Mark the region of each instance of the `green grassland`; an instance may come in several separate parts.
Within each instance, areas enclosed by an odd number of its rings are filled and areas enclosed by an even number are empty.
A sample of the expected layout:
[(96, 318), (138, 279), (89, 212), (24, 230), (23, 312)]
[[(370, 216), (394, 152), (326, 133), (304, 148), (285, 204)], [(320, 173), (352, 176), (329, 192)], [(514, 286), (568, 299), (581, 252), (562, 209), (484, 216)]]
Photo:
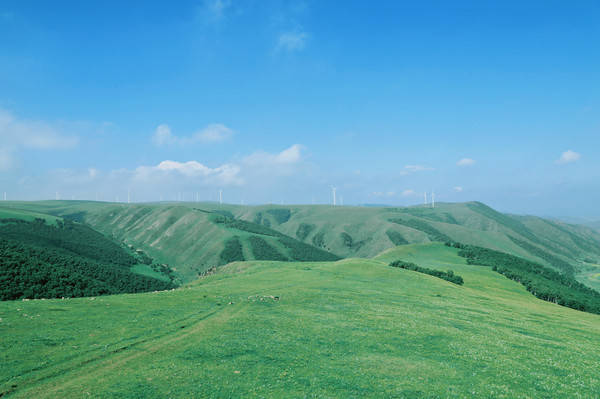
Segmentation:
[[(600, 317), (535, 299), (525, 288), (484, 266), (468, 265), (455, 249), (437, 243), (407, 245), (387, 250), (373, 259), (347, 259), (335, 262), (236, 262), (219, 268), (217, 272), (173, 291), (64, 300), (0, 302), (0, 392), (15, 398), (267, 397), (528, 398), (596, 398), (600, 388), (598, 343), (600, 339)], [(433, 269), (452, 270), (465, 279), (462, 286), (417, 272), (388, 266), (388, 262), (399, 259)]]
[(0, 206), (0, 219), (17, 219), (29, 221), (33, 221), (36, 219), (43, 219), (49, 224), (55, 225), (57, 220), (61, 220), (61, 218), (47, 214), (38, 212), (31, 211), (20, 209), (15, 209), (8, 206)]
[[(391, 208), (382, 207), (289, 206), (242, 206), (207, 203), (118, 204), (83, 201), (8, 202), (14, 208), (66, 217), (86, 222), (95, 229), (143, 250), (158, 261), (174, 265), (183, 281), (193, 281), (201, 272), (225, 263), (220, 256), (229, 240), (237, 236), (242, 247), (243, 260), (257, 259), (255, 253), (265, 254), (270, 253), (273, 260), (284, 258), (293, 260), (289, 249), (271, 232), (278, 232), (304, 243), (344, 258), (353, 257), (369, 258), (397, 245), (421, 243), (450, 239), (457, 242), (489, 248), (519, 256), (563, 272), (575, 273), (582, 282), (594, 285), (593, 276), (584, 271), (586, 265), (584, 259), (600, 259), (600, 233), (588, 227), (557, 222), (535, 217), (502, 214), (478, 202), (449, 204), (440, 202), (435, 209), (422, 206)], [(214, 215), (223, 215), (251, 223), (254, 228), (272, 229), (270, 233), (242, 230), (214, 222)], [(270, 247), (257, 250), (253, 244), (263, 245), (261, 241), (248, 237), (257, 235)], [(314, 259), (313, 255), (304, 260)]]

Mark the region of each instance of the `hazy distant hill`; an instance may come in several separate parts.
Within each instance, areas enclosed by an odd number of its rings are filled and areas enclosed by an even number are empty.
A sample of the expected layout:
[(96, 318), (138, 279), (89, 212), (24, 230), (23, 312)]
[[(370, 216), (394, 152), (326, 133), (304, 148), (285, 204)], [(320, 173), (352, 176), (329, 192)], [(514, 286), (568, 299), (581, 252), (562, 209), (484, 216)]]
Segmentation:
[(592, 222), (586, 223), (586, 225), (596, 230), (600, 231), (600, 221), (595, 221), (597, 222)]

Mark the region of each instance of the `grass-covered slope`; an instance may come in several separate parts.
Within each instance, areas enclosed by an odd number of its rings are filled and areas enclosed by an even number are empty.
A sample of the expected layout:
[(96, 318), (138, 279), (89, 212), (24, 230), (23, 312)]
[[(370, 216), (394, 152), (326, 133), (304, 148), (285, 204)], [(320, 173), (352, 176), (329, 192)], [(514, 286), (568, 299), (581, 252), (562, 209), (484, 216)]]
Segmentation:
[(9, 218), (0, 220), (0, 300), (10, 300), (26, 298), (49, 298), (89, 296), (170, 289), (175, 286), (170, 282), (138, 274), (130, 269), (137, 264), (137, 259), (111, 240), (87, 226), (68, 221), (55, 220), (53, 224), (48, 224), (45, 219), (35, 219), (29, 222), (27, 219)]
[[(318, 261), (337, 260), (339, 257), (323, 249), (300, 241), (264, 225), (234, 218), (235, 207), (207, 204), (148, 204), (138, 205), (91, 202), (75, 202), (71, 204), (61, 201), (39, 203), (21, 203), (25, 210), (28, 207), (53, 214), (75, 219), (86, 223), (98, 230), (136, 248), (140, 248), (156, 261), (172, 265), (178, 274), (184, 281), (191, 281), (207, 270), (235, 261), (246, 260), (275, 260)], [(275, 221), (285, 221), (285, 213), (266, 212)]]
[[(298, 239), (327, 249), (344, 257), (352, 256), (371, 257), (390, 247), (414, 243), (425, 243), (435, 241), (455, 241), (490, 248), (526, 258), (567, 274), (577, 274), (582, 273), (586, 260), (600, 258), (600, 234), (589, 227), (565, 224), (536, 217), (526, 217), (503, 214), (479, 202), (452, 204), (441, 203), (434, 208), (420, 206), (395, 208), (369, 207), (291, 206), (289, 219), (283, 223), (269, 223), (273, 228), (289, 235), (295, 235)], [(236, 216), (251, 220), (260, 214), (263, 221), (267, 210), (274, 206), (240, 208)]]
[[(162, 262), (177, 265), (185, 280), (190, 281), (200, 272), (223, 263), (221, 255), (228, 240), (239, 237), (244, 259), (256, 259), (255, 254), (271, 254), (273, 259), (295, 259), (285, 247), (271, 232), (276, 231), (306, 244), (343, 257), (372, 257), (393, 246), (446, 240), (489, 248), (522, 257), (568, 274), (576, 274), (581, 281), (593, 286), (595, 274), (590, 265), (600, 263), (600, 233), (588, 227), (568, 224), (535, 217), (526, 217), (503, 214), (478, 202), (449, 204), (439, 203), (434, 209), (427, 207), (334, 207), (321, 205), (309, 206), (239, 206), (208, 203), (190, 203), (133, 205), (75, 201), (47, 201), (32, 203), (11, 203), (13, 207), (30, 211), (61, 215), (84, 220), (95, 228), (141, 247)], [(250, 223), (256, 231), (241, 232), (211, 222), (211, 217), (216, 214)], [(265, 240), (270, 248), (256, 240), (251, 239), (265, 250), (255, 249), (247, 239), (249, 233)], [(271, 233), (263, 234), (268, 228)]]
[[(440, 244), (408, 245), (388, 250), (373, 260), (360, 259), (315, 263), (243, 262), (230, 264), (184, 288), (166, 292), (81, 299), (0, 303), (0, 392), (15, 398), (91, 398), (288, 397), (513, 398), (596, 397), (600, 383), (597, 346), (600, 339), (600, 317), (536, 299), (525, 288), (484, 266), (470, 265), (453, 249)], [(387, 266), (394, 259), (403, 259), (431, 269), (452, 270), (465, 279), (462, 286), (414, 271)]]

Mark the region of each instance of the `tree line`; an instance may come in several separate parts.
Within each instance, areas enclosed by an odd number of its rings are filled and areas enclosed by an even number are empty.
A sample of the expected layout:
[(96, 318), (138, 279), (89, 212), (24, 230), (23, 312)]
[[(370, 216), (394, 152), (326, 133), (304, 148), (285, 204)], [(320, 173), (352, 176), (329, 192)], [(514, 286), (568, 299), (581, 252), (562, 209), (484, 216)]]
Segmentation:
[(451, 270), (449, 270), (446, 272), (438, 270), (422, 267), (413, 263), (400, 260), (397, 260), (390, 263), (389, 266), (394, 267), (400, 268), (417, 272), (430, 275), (450, 282), (459, 285), (463, 285), (464, 281), (462, 277), (456, 274)]
[(446, 245), (459, 249), (458, 255), (467, 259), (468, 264), (476, 265), (491, 266), (493, 270), (511, 279), (520, 283), (537, 298), (575, 309), (592, 313), (600, 314), (600, 293), (579, 282), (569, 273), (560, 273), (552, 269), (522, 258), (491, 249), (451, 242), (447, 242)]

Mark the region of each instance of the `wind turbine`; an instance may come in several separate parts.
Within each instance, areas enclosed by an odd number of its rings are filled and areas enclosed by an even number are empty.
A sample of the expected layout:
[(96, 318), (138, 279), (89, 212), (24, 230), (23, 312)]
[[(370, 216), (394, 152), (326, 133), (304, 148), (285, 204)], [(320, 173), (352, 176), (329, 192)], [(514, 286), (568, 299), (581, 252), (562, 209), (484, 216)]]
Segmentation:
[(335, 186), (331, 186), (333, 198), (333, 205), (335, 208), (336, 204), (336, 192), (337, 188)]
[(4, 201), (8, 200), (7, 199), (7, 194), (8, 193), (4, 192)]
[(432, 191), (431, 195), (432, 203), (432, 208), (435, 208), (435, 194), (433, 190)]
[(127, 203), (130, 204), (130, 190), (128, 187), (127, 196)]
[(222, 194), (223, 190), (221, 188), (219, 191), (219, 203), (221, 204), (223, 203), (222, 198)]
[(426, 206), (428, 202), (427, 199), (427, 192), (424, 192), (424, 203)]

